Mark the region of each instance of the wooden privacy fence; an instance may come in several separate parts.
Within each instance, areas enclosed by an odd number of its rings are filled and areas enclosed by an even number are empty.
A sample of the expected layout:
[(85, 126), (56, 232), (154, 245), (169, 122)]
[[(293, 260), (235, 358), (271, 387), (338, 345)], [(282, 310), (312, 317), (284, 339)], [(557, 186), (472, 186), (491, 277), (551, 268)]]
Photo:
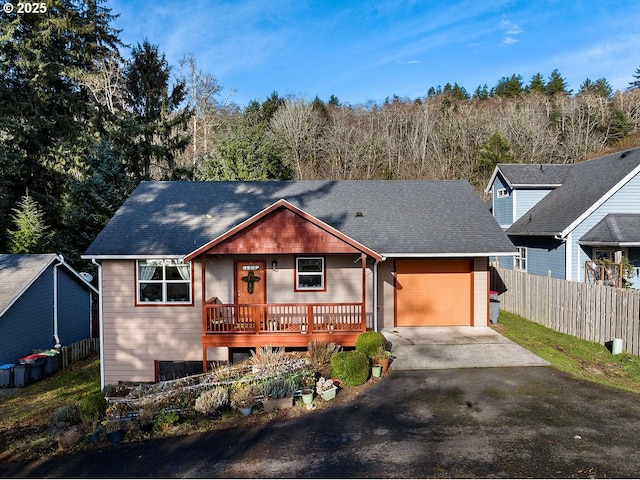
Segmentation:
[(63, 369), (75, 362), (86, 358), (92, 354), (99, 352), (99, 338), (87, 338), (69, 345), (62, 346), (60, 350), (60, 368)]
[(617, 338), (622, 339), (623, 350), (634, 355), (640, 355), (640, 292), (633, 289), (622, 289), (596, 284), (592, 285), (530, 274), (524, 272), (491, 267), (491, 290), (499, 292), (500, 308), (523, 317), (559, 332), (575, 336), (582, 339), (603, 344)]

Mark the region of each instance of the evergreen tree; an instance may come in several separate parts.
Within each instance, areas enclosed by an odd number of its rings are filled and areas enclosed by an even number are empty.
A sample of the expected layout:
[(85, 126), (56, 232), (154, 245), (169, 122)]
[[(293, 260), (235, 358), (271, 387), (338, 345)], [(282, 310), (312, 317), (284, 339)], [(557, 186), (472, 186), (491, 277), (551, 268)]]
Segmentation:
[(485, 84), (481, 86), (479, 85), (476, 89), (473, 95), (473, 99), (478, 100), (485, 100), (489, 98), (489, 92), (487, 84)]
[(580, 87), (578, 95), (591, 94), (597, 95), (608, 99), (612, 97), (614, 91), (605, 78), (598, 79), (594, 82), (587, 78)]
[(631, 82), (629, 82), (630, 87), (629, 88), (633, 90), (636, 89), (640, 89), (640, 67), (638, 68), (637, 68), (633, 76), (635, 80)]
[(572, 90), (567, 90), (567, 84), (565, 80), (556, 68), (551, 74), (548, 82), (546, 86), (546, 91), (547, 95), (552, 96), (556, 94), (569, 95), (571, 94)]
[(179, 81), (170, 89), (169, 85), (170, 69), (164, 55), (159, 53), (158, 47), (145, 40), (132, 49), (131, 58), (125, 69), (125, 101), (129, 111), (122, 118), (117, 138), (117, 143), (124, 153), (125, 163), (129, 173), (137, 180), (169, 178), (175, 165), (175, 157), (187, 147), (189, 140), (186, 130), (190, 113), (188, 109), (179, 110), (186, 93), (184, 81)]
[(547, 86), (541, 73), (536, 73), (531, 79), (529, 84), (526, 89), (527, 93), (535, 93), (546, 94), (547, 90)]
[(498, 83), (491, 91), (491, 96), (497, 96), (506, 97), (510, 98), (519, 96), (523, 93), (523, 89), (522, 76), (513, 74), (511, 77), (503, 77)]
[(11, 217), (17, 229), (9, 231), (9, 249), (11, 253), (18, 253), (22, 254), (33, 253), (44, 253), (49, 239), (49, 228), (46, 224), (44, 218), (44, 214), (35, 201), (27, 192), (22, 198), (18, 207), (13, 209), (14, 215)]
[[(40, 14), (3, 13), (0, 17), (0, 164), (1, 191), (4, 206), (16, 204), (24, 191), (29, 188), (30, 195), (45, 207), (44, 214), (54, 230), (60, 224), (60, 198), (68, 177), (78, 174), (83, 168), (95, 113), (87, 90), (78, 78), (95, 68), (95, 62), (110, 55), (120, 44), (116, 32), (109, 24), (114, 18), (100, 0), (52, 0), (47, 2), (47, 13)], [(10, 223), (10, 208), (1, 208), (0, 213), (0, 228), (6, 231)], [(0, 241), (6, 241), (7, 237), (2, 234)], [(7, 248), (2, 242), (0, 249)]]
[(474, 168), (474, 175), (472, 181), (478, 188), (486, 184), (496, 165), (500, 163), (512, 163), (514, 159), (508, 140), (500, 134), (497, 130), (483, 143), (480, 149), (478, 159)]

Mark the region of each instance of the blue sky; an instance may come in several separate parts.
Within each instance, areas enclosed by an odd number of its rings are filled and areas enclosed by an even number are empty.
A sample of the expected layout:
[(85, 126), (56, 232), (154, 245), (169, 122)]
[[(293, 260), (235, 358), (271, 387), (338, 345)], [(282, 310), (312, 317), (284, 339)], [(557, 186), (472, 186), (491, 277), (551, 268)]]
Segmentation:
[(526, 84), (538, 71), (546, 78), (557, 68), (575, 94), (585, 79), (606, 78), (614, 90), (625, 89), (640, 66), (640, 1), (595, 0), (483, 1), (479, 0), (401, 1), (212, 0), (173, 1), (159, 0), (107, 0), (105, 6), (121, 16), (114, 22), (124, 43), (135, 45), (145, 39), (158, 46), (176, 73), (179, 69), (178, 61), (186, 54), (194, 54), (200, 68), (215, 76), (223, 89), (223, 95), (235, 90), (232, 101), (242, 106), (252, 99), (263, 100), (275, 90), (282, 96), (292, 95), (310, 100), (317, 96), (326, 101), (332, 93), (344, 104), (379, 102), (394, 95), (411, 98), (425, 96), (429, 87), (457, 83), (471, 93), (480, 85), (494, 86), (503, 77), (520, 74)]

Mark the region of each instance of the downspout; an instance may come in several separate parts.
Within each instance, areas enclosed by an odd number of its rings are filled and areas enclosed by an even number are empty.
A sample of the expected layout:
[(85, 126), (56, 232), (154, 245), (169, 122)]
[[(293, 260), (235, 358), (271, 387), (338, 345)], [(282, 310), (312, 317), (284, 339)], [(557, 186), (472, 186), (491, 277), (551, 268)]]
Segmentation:
[(58, 263), (54, 265), (53, 272), (53, 334), (55, 341), (54, 348), (59, 349), (61, 346), (61, 344), (58, 333), (58, 267), (64, 263), (64, 257), (60, 254), (56, 255)]
[(97, 283), (98, 291), (98, 315), (100, 354), (100, 378), (101, 392), (105, 386), (104, 359), (104, 346), (103, 323), (103, 306), (102, 283), (102, 265), (96, 261), (95, 258), (90, 259), (94, 265), (96, 265), (98, 272), (98, 279)]

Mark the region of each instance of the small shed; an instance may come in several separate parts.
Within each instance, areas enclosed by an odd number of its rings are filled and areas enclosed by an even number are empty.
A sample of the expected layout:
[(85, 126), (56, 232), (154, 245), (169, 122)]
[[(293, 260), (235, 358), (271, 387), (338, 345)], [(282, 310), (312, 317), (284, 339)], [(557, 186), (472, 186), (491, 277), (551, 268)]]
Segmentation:
[(60, 254), (0, 254), (0, 364), (17, 363), (17, 359), (30, 354), (33, 349), (45, 350), (73, 343), (92, 336), (91, 316), (93, 295), (98, 292), (85, 278), (68, 265)]

